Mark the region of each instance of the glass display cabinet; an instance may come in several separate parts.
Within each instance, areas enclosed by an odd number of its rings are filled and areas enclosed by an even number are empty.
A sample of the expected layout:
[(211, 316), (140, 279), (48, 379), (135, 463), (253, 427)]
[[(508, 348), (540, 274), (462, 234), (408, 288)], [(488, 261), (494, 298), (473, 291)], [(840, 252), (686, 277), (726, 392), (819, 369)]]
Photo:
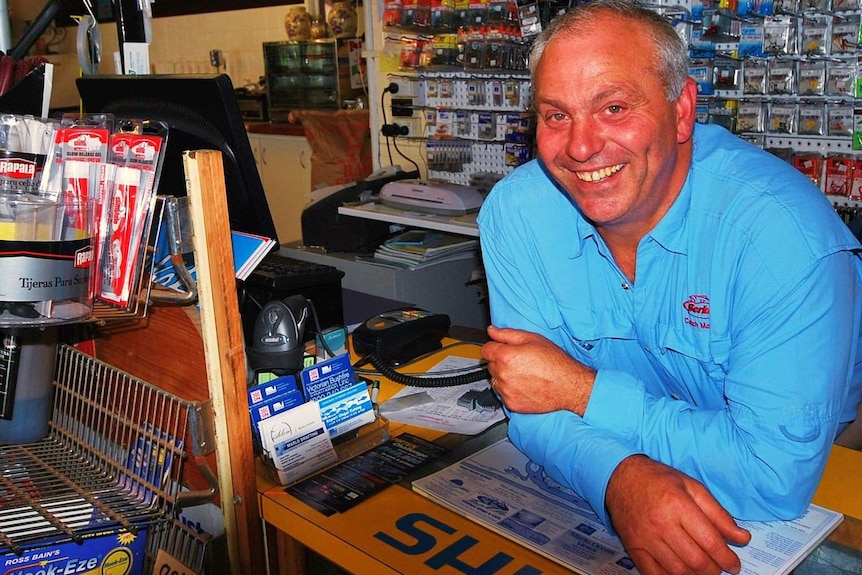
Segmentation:
[(328, 38), (312, 40), (269, 42), (263, 44), (269, 111), (271, 121), (287, 121), (287, 112), (296, 109), (341, 109), (344, 100), (356, 98), (362, 93), (361, 88), (351, 88), (351, 74), (359, 76), (358, 49), (356, 56), (356, 64), (351, 63), (350, 52), (352, 47), (358, 47), (357, 40)]

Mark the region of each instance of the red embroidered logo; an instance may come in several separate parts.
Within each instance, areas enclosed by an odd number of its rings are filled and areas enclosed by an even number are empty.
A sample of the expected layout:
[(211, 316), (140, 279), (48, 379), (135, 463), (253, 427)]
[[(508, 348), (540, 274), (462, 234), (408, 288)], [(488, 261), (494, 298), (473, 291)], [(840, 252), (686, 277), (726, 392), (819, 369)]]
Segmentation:
[(689, 295), (689, 299), (683, 303), (683, 308), (688, 312), (688, 316), (684, 317), (684, 322), (689, 325), (697, 328), (706, 329), (710, 328), (709, 319), (709, 296), (700, 294)]

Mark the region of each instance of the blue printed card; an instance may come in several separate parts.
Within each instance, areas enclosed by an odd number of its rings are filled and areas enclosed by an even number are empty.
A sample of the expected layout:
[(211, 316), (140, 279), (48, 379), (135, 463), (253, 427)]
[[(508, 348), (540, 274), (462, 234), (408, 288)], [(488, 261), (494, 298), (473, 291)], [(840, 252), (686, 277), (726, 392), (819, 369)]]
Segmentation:
[(375, 420), (375, 416), (366, 383), (361, 382), (324, 398), (319, 401), (321, 416), (329, 435), (333, 438), (360, 427)]
[(298, 389), (294, 388), (285, 393), (274, 396), (250, 406), (250, 413), (253, 430), (257, 430), (259, 422), (282, 412), (293, 408), (306, 402)]
[(300, 376), (301, 383), (306, 400), (311, 401), (319, 400), (343, 390), (355, 384), (354, 372), (347, 353), (313, 365), (301, 371)]
[(280, 397), (298, 391), (294, 375), (284, 375), (263, 383), (248, 388), (248, 400), (249, 406), (254, 406), (265, 401)]

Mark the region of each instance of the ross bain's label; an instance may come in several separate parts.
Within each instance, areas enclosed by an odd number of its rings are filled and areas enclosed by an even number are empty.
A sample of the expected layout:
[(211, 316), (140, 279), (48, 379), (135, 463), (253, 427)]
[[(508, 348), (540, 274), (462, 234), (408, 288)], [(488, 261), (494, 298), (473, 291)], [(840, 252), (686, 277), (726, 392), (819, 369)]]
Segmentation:
[(87, 296), (90, 292), (90, 272), (93, 261), (93, 251), (90, 238), (53, 242), (37, 241), (0, 241), (0, 301), (35, 301), (77, 299)]

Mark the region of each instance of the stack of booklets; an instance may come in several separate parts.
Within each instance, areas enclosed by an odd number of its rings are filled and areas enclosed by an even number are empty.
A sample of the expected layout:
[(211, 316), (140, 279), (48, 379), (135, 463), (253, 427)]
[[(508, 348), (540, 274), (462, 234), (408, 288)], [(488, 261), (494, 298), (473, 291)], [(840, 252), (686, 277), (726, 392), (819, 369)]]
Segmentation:
[(410, 230), (388, 240), (378, 247), (373, 256), (373, 260), (378, 263), (390, 264), (411, 269), (418, 269), (448, 261), (473, 258), (477, 255), (479, 244), (478, 239), (430, 230)]
[(268, 254), (272, 251), (276, 244), (274, 239), (254, 234), (236, 231), (232, 231), (232, 251), (236, 273), (236, 278), (245, 281), (264, 258)]

